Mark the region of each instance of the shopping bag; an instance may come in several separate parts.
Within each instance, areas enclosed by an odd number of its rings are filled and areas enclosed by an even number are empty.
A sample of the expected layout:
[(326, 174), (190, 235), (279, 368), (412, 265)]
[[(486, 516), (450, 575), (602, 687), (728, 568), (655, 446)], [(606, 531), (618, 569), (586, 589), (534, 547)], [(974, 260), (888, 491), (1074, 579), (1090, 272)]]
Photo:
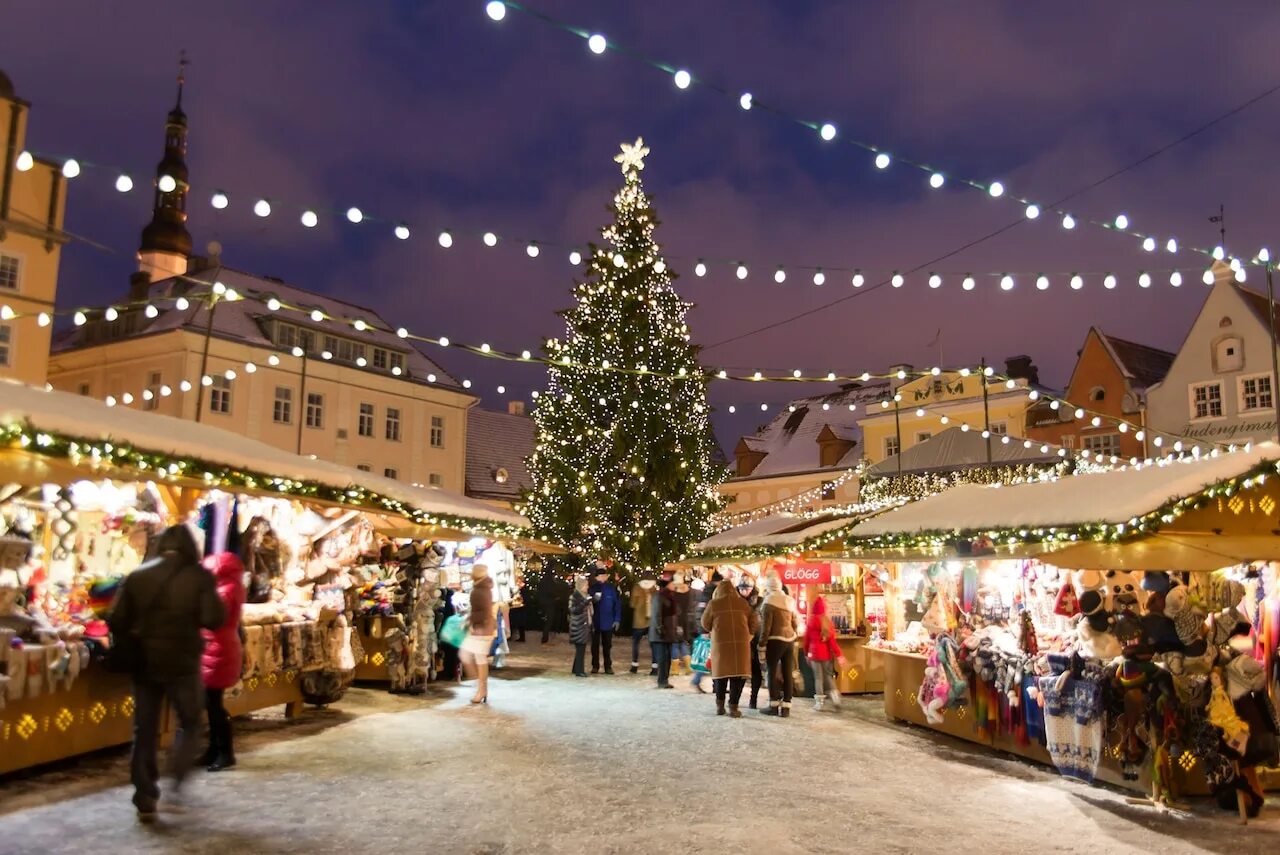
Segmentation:
[(694, 670), (703, 673), (711, 673), (711, 640), (709, 635), (701, 635), (695, 639), (692, 646), (690, 667)]
[(441, 642), (459, 649), (469, 633), (463, 617), (459, 615), (452, 615), (446, 619), (442, 625), (439, 635)]

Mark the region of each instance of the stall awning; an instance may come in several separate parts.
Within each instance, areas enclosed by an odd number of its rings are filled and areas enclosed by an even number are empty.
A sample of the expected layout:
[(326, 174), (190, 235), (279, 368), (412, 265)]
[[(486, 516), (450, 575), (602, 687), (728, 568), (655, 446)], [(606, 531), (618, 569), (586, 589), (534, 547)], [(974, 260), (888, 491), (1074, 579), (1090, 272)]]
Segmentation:
[(1280, 537), (1272, 535), (1232, 535), (1155, 532), (1129, 541), (1113, 543), (1090, 542), (1075, 544), (1043, 554), (1041, 559), (1050, 564), (1069, 569), (1166, 570), (1209, 572), (1234, 565), (1255, 561), (1280, 561)]

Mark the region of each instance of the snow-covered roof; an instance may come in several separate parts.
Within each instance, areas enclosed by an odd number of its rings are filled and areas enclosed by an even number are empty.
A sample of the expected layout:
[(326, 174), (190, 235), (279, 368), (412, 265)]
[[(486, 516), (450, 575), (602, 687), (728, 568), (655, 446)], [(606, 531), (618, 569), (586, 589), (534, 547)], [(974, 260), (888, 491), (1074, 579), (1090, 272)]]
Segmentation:
[(1096, 329), (1099, 339), (1106, 348), (1132, 388), (1137, 391), (1142, 391), (1161, 381), (1167, 373), (1173, 362), (1175, 354), (1167, 351), (1108, 335)]
[[(320, 343), (327, 334), (355, 340), (404, 355), (404, 372), (399, 379), (425, 384), (429, 375), (437, 376), (433, 385), (462, 390), (457, 381), (411, 343), (386, 330), (396, 329), (373, 310), (350, 302), (306, 290), (275, 279), (261, 277), (227, 267), (221, 266), (151, 283), (152, 298), (174, 298), (191, 292), (206, 293), (217, 280), (248, 299), (218, 302), (213, 314), (212, 335), (264, 348), (278, 349), (268, 336), (264, 319), (277, 317), (296, 326), (314, 330)], [(94, 318), (84, 326), (69, 328), (54, 337), (53, 352), (62, 352), (118, 340), (186, 329), (204, 335), (209, 323), (209, 307), (205, 300), (192, 300), (188, 309), (179, 310), (166, 299), (157, 305), (160, 314), (148, 320), (140, 311), (122, 312), (116, 321)], [(312, 322), (305, 313), (288, 311), (272, 313), (264, 303), (273, 296), (286, 305), (319, 310), (336, 321)], [(375, 369), (371, 360), (363, 370), (388, 375), (389, 369)], [(351, 324), (360, 319), (371, 325), (359, 332)]]
[(861, 455), (860, 449), (852, 449), (833, 466), (822, 467), (821, 462), (821, 448), (816, 440), (824, 427), (829, 427), (838, 438), (856, 442), (861, 440), (861, 430), (856, 420), (863, 415), (867, 404), (882, 400), (888, 393), (889, 386), (886, 380), (842, 389), (832, 393), (795, 400), (755, 434), (741, 438), (751, 451), (762, 452), (767, 455), (747, 478), (759, 478), (829, 469), (833, 470), (851, 467)]
[[(988, 465), (988, 442), (979, 432), (953, 427), (915, 445), (898, 455), (894, 455), (867, 469), (865, 477), (885, 477), (899, 474), (899, 456), (902, 474), (954, 470)], [(1002, 442), (999, 437), (991, 436), (990, 441), (991, 465), (1001, 465), (1043, 462), (1056, 462), (1060, 459), (1056, 453), (1041, 453), (1038, 445), (1028, 450), (1021, 441)]]
[(445, 514), (473, 520), (525, 527), (529, 526), (527, 518), (443, 489), (413, 487), (402, 482), (325, 461), (296, 455), (217, 427), (121, 406), (111, 407), (95, 399), (63, 392), (38, 389), (11, 381), (0, 381), (0, 424), (24, 423), (36, 430), (81, 439), (126, 444), (143, 451), (196, 459), (213, 464), (341, 489), (358, 486), (430, 514)]
[(693, 549), (694, 553), (756, 549), (763, 547), (776, 547), (780, 553), (799, 546), (813, 538), (850, 525), (859, 518), (854, 516), (824, 517), (803, 517), (790, 514), (777, 514), (718, 533), (696, 544)]
[[(518, 499), (522, 490), (532, 487), (532, 480), (526, 466), (526, 460), (533, 454), (535, 445), (535, 424), (529, 416), (477, 409), (471, 409), (467, 417), (466, 491), (469, 496), (510, 501)], [(506, 479), (502, 482), (497, 481), (499, 470), (505, 470)]]
[(1242, 474), (1264, 462), (1280, 459), (1280, 447), (1273, 443), (1263, 443), (1248, 450), (1202, 458), (1063, 477), (1057, 480), (1006, 486), (961, 485), (863, 521), (850, 534), (850, 540), (887, 535), (906, 535), (934, 532), (965, 532), (1004, 529), (1061, 527), (1094, 524), (1119, 525), (1159, 509), (1168, 502), (1201, 493), (1210, 486)]

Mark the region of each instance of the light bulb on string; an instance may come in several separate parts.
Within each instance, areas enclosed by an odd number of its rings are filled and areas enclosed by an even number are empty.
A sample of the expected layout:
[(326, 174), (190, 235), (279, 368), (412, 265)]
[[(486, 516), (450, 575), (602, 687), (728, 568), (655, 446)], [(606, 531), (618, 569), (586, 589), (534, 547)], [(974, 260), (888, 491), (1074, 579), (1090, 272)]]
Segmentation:
[(399, 223), (394, 228), (394, 234), (397, 239), (402, 240), (407, 240), (410, 236), (410, 231), (407, 225), (403, 223)]
[(486, 13), (489, 18), (496, 22), (502, 21), (505, 17), (507, 12), (506, 5), (500, 0), (491, 0), (486, 6)]
[(1005, 291), (1010, 291), (1014, 289), (1016, 283), (1013, 276), (1006, 273), (1000, 280), (1000, 288)]
[(861, 272), (855, 271), (851, 281), (853, 288), (861, 288), (865, 283), (865, 278)]
[(828, 122), (821, 125), (819, 132), (821, 138), (825, 141), (831, 141), (837, 136), (837, 130), (834, 124)]
[(785, 270), (783, 268), (779, 267), (775, 273), (774, 278), (775, 282), (781, 284), (785, 282), (786, 276)]
[(1129, 219), (1126, 214), (1122, 213), (1116, 216), (1114, 220), (1114, 227), (1119, 230), (1127, 230), (1130, 223)]
[(253, 210), (254, 214), (259, 217), (264, 218), (269, 216), (271, 212), (271, 206), (269, 201), (265, 199), (259, 199), (255, 204)]
[(157, 182), (157, 186), (160, 191), (164, 193), (171, 193), (176, 189), (177, 183), (174, 177), (167, 174), (160, 176)]
[(1036, 281), (1036, 289), (1043, 291), (1048, 290), (1050, 286), (1050, 281), (1048, 277), (1044, 275), (1039, 275)]
[(1170, 253), (1176, 253), (1178, 250), (1178, 244), (1175, 238), (1170, 237), (1166, 243), (1166, 251)]
[(753, 95), (749, 92), (743, 92), (739, 99), (739, 106), (745, 111), (750, 110), (753, 105)]
[(1222, 261), (1225, 257), (1225, 250), (1223, 246), (1219, 245), (1212, 250), (1212, 257), (1216, 260)]
[(1116, 288), (1117, 284), (1117, 278), (1111, 274), (1104, 275), (1103, 284), (1105, 289), (1111, 290)]
[(1154, 238), (1149, 236), (1144, 239), (1142, 245), (1143, 250), (1149, 252), (1154, 252), (1156, 248), (1156, 242)]
[(346, 212), (346, 216), (349, 222), (353, 224), (358, 224), (362, 222), (364, 218), (363, 212), (357, 207), (352, 206)]
[(1239, 283), (1244, 283), (1247, 277), (1246, 272), (1243, 268), (1239, 268), (1241, 269), (1236, 270), (1234, 276), (1235, 281)]
[(451, 248), (453, 245), (453, 239), (451, 233), (446, 230), (442, 230), (438, 236), (438, 244), (443, 248)]
[(1215, 281), (1215, 276), (1212, 269), (1206, 269), (1202, 275), (1202, 282), (1207, 285), (1213, 285)]
[(966, 275), (962, 282), (962, 289), (966, 291), (971, 291), (975, 289), (976, 285), (976, 279), (971, 275)]
[(822, 270), (818, 269), (813, 276), (813, 284), (816, 286), (822, 286), (825, 282), (825, 275)]
[(1040, 209), (1038, 205), (1034, 204), (1028, 204), (1025, 210), (1025, 215), (1027, 219), (1034, 220), (1040, 216)]
[(35, 163), (33, 155), (28, 150), (23, 150), (17, 157), (15, 161), (15, 169), (20, 172), (25, 172), (29, 171), (33, 168)]
[(1265, 263), (1270, 262), (1271, 258), (1268, 248), (1264, 247), (1257, 252), (1256, 258), (1260, 262)]
[(1076, 219), (1069, 213), (1063, 216), (1061, 223), (1062, 227), (1067, 230), (1071, 230), (1075, 228), (1076, 224)]
[(222, 191), (215, 191), (211, 197), (210, 203), (213, 208), (220, 210), (227, 208), (229, 203), (229, 199), (226, 193)]
[(994, 181), (988, 188), (989, 195), (994, 198), (999, 198), (1004, 194), (1005, 189), (1001, 181)]
[(1074, 290), (1082, 290), (1084, 283), (1083, 277), (1077, 274), (1072, 274), (1070, 281), (1070, 287)]
[(705, 277), (707, 270), (706, 264), (700, 259), (696, 263), (694, 269), (695, 275), (699, 277)]
[(941, 188), (945, 182), (945, 176), (939, 172), (933, 172), (929, 178), (929, 185), (935, 189)]
[(901, 288), (905, 283), (905, 278), (899, 273), (895, 272), (891, 279), (891, 286), (894, 288)]
[(941, 276), (935, 273), (930, 275), (928, 282), (930, 289), (936, 289), (941, 287), (942, 281)]
[(891, 164), (892, 160), (890, 155), (885, 152), (880, 152), (875, 155), (874, 163), (877, 169), (883, 170), (888, 168)]
[(739, 280), (746, 280), (749, 270), (745, 264), (739, 263), (736, 269), (736, 275)]
[(313, 210), (305, 210), (301, 215), (300, 220), (302, 225), (307, 228), (314, 228), (318, 223), (318, 215)]
[(63, 176), (68, 179), (73, 179), (77, 177), (81, 174), (81, 167), (78, 161), (74, 159), (69, 159), (64, 162), (61, 172)]
[(1143, 288), (1149, 288), (1152, 283), (1152, 279), (1149, 273), (1144, 271), (1140, 273), (1138, 280), (1139, 286)]
[(131, 177), (126, 174), (122, 174), (116, 179), (115, 188), (118, 192), (127, 193), (133, 189), (134, 183)]
[(676, 87), (682, 90), (686, 89), (691, 85), (692, 79), (691, 74), (686, 70), (682, 69), (675, 72), (673, 77)]
[(179, 297), (175, 302), (175, 307), (180, 311), (185, 311), (190, 305), (188, 300), (184, 297)]
[(1178, 271), (1174, 270), (1170, 275), (1169, 280), (1171, 286), (1176, 287), (1181, 287), (1183, 280), (1182, 274)]
[(582, 257), (580, 251), (574, 250), (569, 253), (569, 260), (570, 264), (575, 266), (580, 265), (582, 261)]
[(530, 258), (534, 258), (538, 257), (540, 250), (536, 242), (530, 241), (526, 248), (526, 253)]

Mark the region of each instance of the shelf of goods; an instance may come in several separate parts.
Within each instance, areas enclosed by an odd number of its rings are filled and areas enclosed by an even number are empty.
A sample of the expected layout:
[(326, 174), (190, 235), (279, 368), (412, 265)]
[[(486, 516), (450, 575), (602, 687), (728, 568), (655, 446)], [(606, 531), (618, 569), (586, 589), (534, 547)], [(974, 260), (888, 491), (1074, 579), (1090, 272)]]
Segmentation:
[[(101, 661), (110, 642), (105, 619), (124, 580), (150, 552), (156, 536), (167, 526), (186, 523), (205, 554), (235, 552), (245, 565), (247, 601), (242, 617), (244, 656), (241, 681), (227, 692), (226, 706), (234, 716), (281, 705), (291, 717), (307, 702), (322, 705), (339, 699), (364, 655), (351, 624), (356, 590), (368, 580), (359, 566), (396, 556), (392, 538), (468, 538), (477, 533), (497, 534), (523, 543), (524, 518), (444, 491), (420, 490), (332, 464), (291, 455), (220, 429), (125, 408), (111, 408), (91, 399), (0, 381), (0, 775), (131, 741), (133, 702), (129, 677), (106, 671)], [(162, 720), (162, 739), (170, 738), (175, 724), (167, 713)]]

